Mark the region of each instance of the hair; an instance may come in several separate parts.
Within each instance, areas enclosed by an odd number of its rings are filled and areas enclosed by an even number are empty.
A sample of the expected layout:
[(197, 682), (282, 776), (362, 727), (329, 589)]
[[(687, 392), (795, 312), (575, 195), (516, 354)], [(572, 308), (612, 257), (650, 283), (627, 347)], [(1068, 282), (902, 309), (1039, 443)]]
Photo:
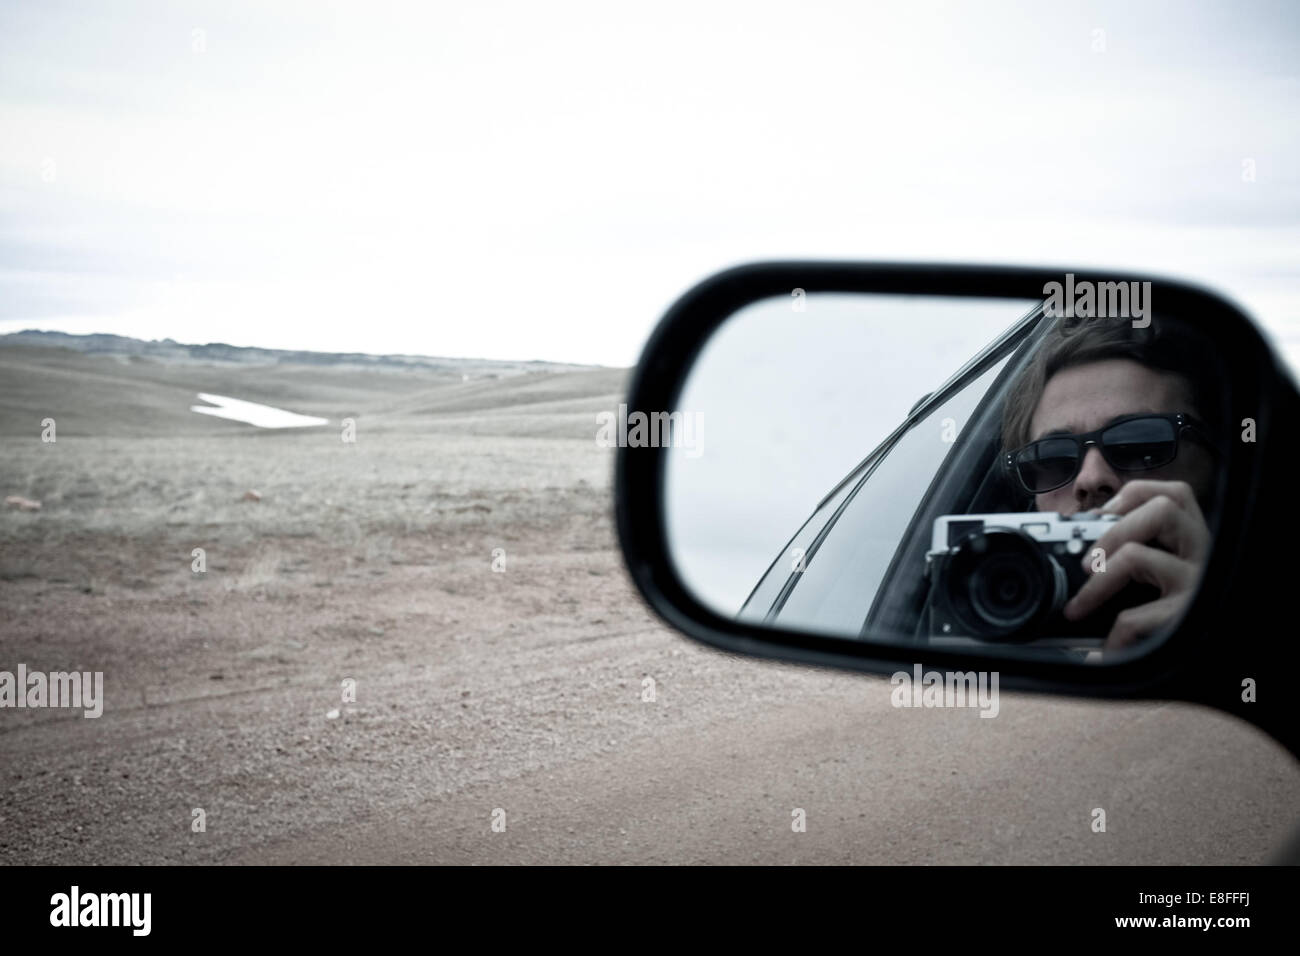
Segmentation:
[(1222, 372), (1211, 343), (1202, 334), (1175, 320), (1154, 315), (1146, 327), (1134, 328), (1130, 322), (1105, 319), (1061, 319), (1047, 332), (1045, 339), (1012, 386), (1003, 411), (1002, 444), (1004, 454), (1032, 441), (1031, 423), (1048, 381), (1058, 372), (1068, 368), (1111, 359), (1129, 359), (1150, 368), (1176, 374), (1183, 380), (1191, 407), (1184, 410), (1201, 420), (1216, 438), (1226, 430)]

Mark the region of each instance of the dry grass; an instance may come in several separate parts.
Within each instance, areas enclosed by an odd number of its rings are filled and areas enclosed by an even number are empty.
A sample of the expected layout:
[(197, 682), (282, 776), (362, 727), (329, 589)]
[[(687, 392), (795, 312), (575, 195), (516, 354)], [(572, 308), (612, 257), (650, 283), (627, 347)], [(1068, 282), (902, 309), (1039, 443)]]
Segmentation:
[[(608, 508), (610, 452), (595, 445), (595, 413), (617, 405), (624, 373), (618, 370), (528, 375), (511, 380), (467, 383), (431, 374), (390, 375), (275, 368), (256, 370), (176, 369), (89, 356), (0, 348), (1, 396), (9, 403), (0, 408), (0, 491), (42, 501), (43, 511), (0, 513), (0, 583), (35, 579), (97, 595), (121, 588), (178, 593), (199, 584), (190, 566), (195, 547), (207, 552), (207, 577), (231, 591), (285, 595), (306, 587), (325, 588), (337, 574), (380, 575), (393, 567), (430, 562), (485, 534), (508, 547), (511, 529), (534, 530), (563, 512), (603, 520)], [(202, 389), (283, 403), (294, 410), (331, 417), (330, 427), (269, 432), (188, 412), (193, 393), (182, 384), (186, 374)], [(58, 420), (57, 441), (42, 443), (39, 422), (46, 416)], [(336, 425), (345, 414), (356, 419), (356, 442), (346, 443)], [(260, 492), (261, 501), (243, 500), (250, 488)]]

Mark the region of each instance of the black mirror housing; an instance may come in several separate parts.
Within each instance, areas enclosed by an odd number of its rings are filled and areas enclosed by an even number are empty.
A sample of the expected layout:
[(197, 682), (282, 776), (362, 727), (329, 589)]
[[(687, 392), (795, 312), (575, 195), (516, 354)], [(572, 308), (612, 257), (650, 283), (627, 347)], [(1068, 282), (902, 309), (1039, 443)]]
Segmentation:
[(668, 310), (649, 340), (629, 385), (627, 408), (653, 412), (676, 410), (687, 374), (710, 336), (737, 311), (758, 300), (803, 291), (1043, 300), (1046, 287), (1068, 273), (1081, 283), (1149, 282), (1153, 300), (1192, 323), (1216, 344), (1229, 377), (1232, 422), (1253, 422), (1253, 440), (1234, 441), (1227, 451), (1226, 476), (1215, 544), (1197, 594), (1174, 632), (1144, 655), (1082, 669), (1051, 661), (1021, 660), (986, 652), (851, 641), (726, 617), (702, 603), (682, 579), (669, 555), (664, 504), (666, 452), (658, 446), (619, 447), (616, 454), (615, 502), (618, 537), (631, 577), (650, 606), (668, 623), (698, 641), (733, 653), (885, 675), (917, 664), (934, 669), (997, 671), (1006, 689), (1095, 697), (1183, 700), (1213, 706), (1256, 724), (1297, 754), (1296, 718), (1284, 707), (1281, 686), (1297, 660), (1296, 642), (1290, 632), (1288, 598), (1295, 589), (1292, 564), (1283, 557), (1291, 486), (1297, 473), (1296, 422), (1300, 422), (1300, 397), (1290, 373), (1246, 313), (1214, 292), (1180, 281), (1150, 276), (1073, 269), (907, 263), (771, 262), (736, 267), (710, 277), (687, 292)]

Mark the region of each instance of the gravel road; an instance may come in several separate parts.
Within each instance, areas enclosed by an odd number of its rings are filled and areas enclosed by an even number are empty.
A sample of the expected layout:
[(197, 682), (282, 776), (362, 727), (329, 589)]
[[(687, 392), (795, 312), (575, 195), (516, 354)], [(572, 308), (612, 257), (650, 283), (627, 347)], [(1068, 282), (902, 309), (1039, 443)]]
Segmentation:
[[(444, 406), (415, 394), (384, 427), (360, 417), (362, 440), (351, 450), (302, 434), (266, 437), (207, 420), (169, 437), (113, 437), (111, 421), (48, 447), (9, 440), (0, 475), (8, 492), (46, 499), (41, 513), (4, 512), (0, 546), (0, 669), (103, 671), (105, 710), (98, 720), (60, 709), (0, 710), (0, 863), (506, 863), (1223, 864), (1264, 862), (1300, 820), (1300, 768), (1284, 750), (1246, 724), (1195, 706), (1078, 701), (1004, 693), (994, 720), (973, 709), (894, 709), (886, 680), (741, 659), (694, 644), (654, 620), (629, 585), (611, 533), (610, 453), (591, 442), (592, 410), (618, 401), (617, 379), (596, 372), (584, 391), (570, 377), (515, 386), (489, 384)], [(206, 549), (206, 571), (192, 570), (192, 548)], [(1106, 832), (1092, 831), (1095, 808), (1106, 811)], [(325, 402), (298, 410), (338, 417)], [(259, 487), (260, 502), (241, 501), (245, 487)], [(493, 405), (491, 388), (515, 398)]]

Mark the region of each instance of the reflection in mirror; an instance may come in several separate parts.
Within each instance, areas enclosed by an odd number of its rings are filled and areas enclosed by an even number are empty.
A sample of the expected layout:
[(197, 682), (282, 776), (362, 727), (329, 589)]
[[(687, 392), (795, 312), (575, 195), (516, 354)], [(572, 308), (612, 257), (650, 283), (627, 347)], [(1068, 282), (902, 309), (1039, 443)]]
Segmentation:
[(856, 639), (1092, 661), (1148, 649), (1178, 620), (1194, 593), (1210, 549), (1228, 443), (1228, 389), (1211, 347), (1186, 323), (1150, 311), (1144, 319), (1061, 317), (1049, 302), (943, 297), (810, 293), (755, 302), (730, 318), (706, 344), (684, 383), (676, 409), (694, 421), (701, 442), (667, 449), (664, 508), (670, 553), (683, 583), (716, 612), (757, 624)]

